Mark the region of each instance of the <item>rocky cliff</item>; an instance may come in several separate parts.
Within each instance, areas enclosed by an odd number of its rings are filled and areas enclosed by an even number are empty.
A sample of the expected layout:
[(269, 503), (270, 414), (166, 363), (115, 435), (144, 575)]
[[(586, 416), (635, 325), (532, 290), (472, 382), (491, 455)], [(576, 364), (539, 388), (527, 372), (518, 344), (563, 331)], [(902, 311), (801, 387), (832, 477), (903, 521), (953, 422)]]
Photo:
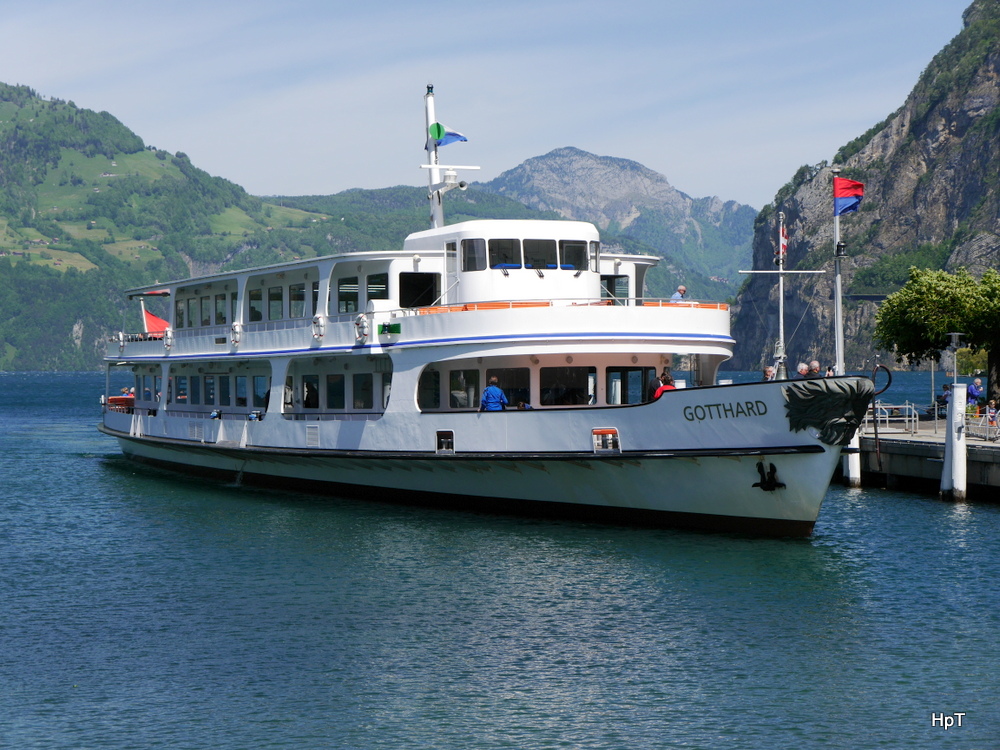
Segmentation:
[[(975, 274), (1000, 264), (1000, 31), (1000, 0), (977, 0), (963, 13), (964, 29), (930, 62), (903, 106), (878, 125), (840, 150), (832, 162), (802, 168), (757, 217), (753, 246), (753, 269), (774, 269), (778, 212), (784, 212), (790, 238), (787, 269), (825, 269), (825, 275), (788, 275), (785, 285), (785, 322), (788, 357), (792, 368), (796, 361), (818, 358), (825, 364), (834, 360), (834, 260), (831, 182), (833, 164), (843, 169), (842, 176), (865, 182), (865, 195), (860, 212), (841, 217), (841, 234), (848, 256), (843, 263), (845, 358), (848, 370), (869, 368), (874, 354), (870, 339), (879, 296), (900, 288), (910, 265), (953, 270), (965, 266)], [(734, 308), (734, 335), (738, 342), (733, 368), (752, 369), (771, 359), (778, 332), (777, 277), (763, 274), (748, 277)]]

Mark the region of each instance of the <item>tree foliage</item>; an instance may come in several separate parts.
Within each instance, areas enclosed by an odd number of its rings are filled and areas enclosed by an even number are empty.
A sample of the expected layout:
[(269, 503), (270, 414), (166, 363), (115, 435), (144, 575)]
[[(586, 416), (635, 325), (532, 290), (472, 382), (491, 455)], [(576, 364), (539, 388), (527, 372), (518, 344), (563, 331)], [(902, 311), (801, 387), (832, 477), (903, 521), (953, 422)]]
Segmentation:
[(954, 274), (939, 270), (911, 268), (909, 279), (901, 290), (887, 297), (877, 315), (874, 336), (876, 347), (893, 352), (899, 362), (906, 359), (915, 364), (927, 359), (940, 360), (941, 354), (951, 343), (949, 333), (962, 333), (962, 343), (974, 353), (985, 350), (988, 360), (988, 383), (991, 397), (996, 398), (1000, 389), (1000, 272), (990, 269), (978, 281), (966, 269), (960, 269)]

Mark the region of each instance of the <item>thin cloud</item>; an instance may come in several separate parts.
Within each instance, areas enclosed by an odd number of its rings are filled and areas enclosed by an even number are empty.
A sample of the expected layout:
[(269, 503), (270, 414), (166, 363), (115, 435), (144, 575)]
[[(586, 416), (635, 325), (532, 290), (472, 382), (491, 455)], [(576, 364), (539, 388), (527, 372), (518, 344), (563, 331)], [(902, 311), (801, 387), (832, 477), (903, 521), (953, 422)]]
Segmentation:
[(422, 93), (427, 82), (436, 84), (439, 119), (469, 135), (469, 142), (450, 146), (445, 159), (484, 166), (468, 179), (489, 179), (531, 157), (565, 145), (634, 160), (664, 174), (675, 187), (695, 197), (713, 195), (762, 207), (802, 164), (831, 159), (836, 149), (897, 109), (932, 56), (960, 31), (967, 0), (947, 0), (914, 6), (910, 0), (841, 0), (834, 14), (829, 5), (775, 0), (749, 4), (741, 0), (706, 0), (700, 4), (642, 0), (619, 7), (604, 2), (549, 0), (465, 4), (460, 14), (429, 12), (425, 6), (399, 1), (345, 4), (298, 0), (285, 3), (180, 1), (167, 6), (116, 1), (43, 0), (6, 9), (0, 61), (4, 82), (30, 85), (41, 93), (114, 114), (150, 145), (188, 153), (197, 165), (261, 195), (331, 193), (350, 188), (424, 183)]

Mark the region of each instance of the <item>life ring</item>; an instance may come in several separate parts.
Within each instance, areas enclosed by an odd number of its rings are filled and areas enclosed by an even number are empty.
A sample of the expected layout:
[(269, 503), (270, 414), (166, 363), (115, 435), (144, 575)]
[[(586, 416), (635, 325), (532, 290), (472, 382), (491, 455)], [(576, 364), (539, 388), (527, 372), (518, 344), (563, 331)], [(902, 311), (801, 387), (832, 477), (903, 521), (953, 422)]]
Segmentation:
[(117, 334), (117, 338), (119, 350), (120, 353), (123, 353), (125, 346), (125, 336), (124, 332), (120, 331)]
[(167, 327), (163, 333), (163, 343), (165, 350), (169, 351), (172, 347), (174, 342), (174, 333), (172, 327)]
[(234, 321), (231, 326), (231, 335), (230, 339), (233, 346), (237, 346), (241, 342), (242, 330), (242, 325), (238, 322)]
[(312, 320), (312, 335), (315, 340), (319, 341), (323, 339), (325, 335), (325, 329), (326, 327), (325, 320), (322, 315), (316, 314)]
[(359, 313), (355, 319), (356, 341), (361, 344), (366, 343), (369, 333), (369, 326), (367, 316), (363, 313)]

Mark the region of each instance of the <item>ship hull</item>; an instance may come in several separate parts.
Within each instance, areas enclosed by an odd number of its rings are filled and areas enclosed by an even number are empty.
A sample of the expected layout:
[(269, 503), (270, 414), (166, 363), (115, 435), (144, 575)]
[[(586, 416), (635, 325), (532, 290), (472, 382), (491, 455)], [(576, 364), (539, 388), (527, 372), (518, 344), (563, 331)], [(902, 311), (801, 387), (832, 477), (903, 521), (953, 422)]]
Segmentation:
[[(103, 432), (117, 438), (126, 457), (138, 462), (255, 485), (290, 488), (390, 502), (455, 507), (470, 511), (510, 512), (772, 536), (807, 536), (812, 530), (840, 453), (840, 448), (795, 445), (786, 447), (620, 453), (606, 456), (583, 453), (465, 454), (295, 450), (272, 448), (227, 447), (174, 440), (131, 436), (103, 427)], [(768, 473), (776, 486), (768, 486)]]

